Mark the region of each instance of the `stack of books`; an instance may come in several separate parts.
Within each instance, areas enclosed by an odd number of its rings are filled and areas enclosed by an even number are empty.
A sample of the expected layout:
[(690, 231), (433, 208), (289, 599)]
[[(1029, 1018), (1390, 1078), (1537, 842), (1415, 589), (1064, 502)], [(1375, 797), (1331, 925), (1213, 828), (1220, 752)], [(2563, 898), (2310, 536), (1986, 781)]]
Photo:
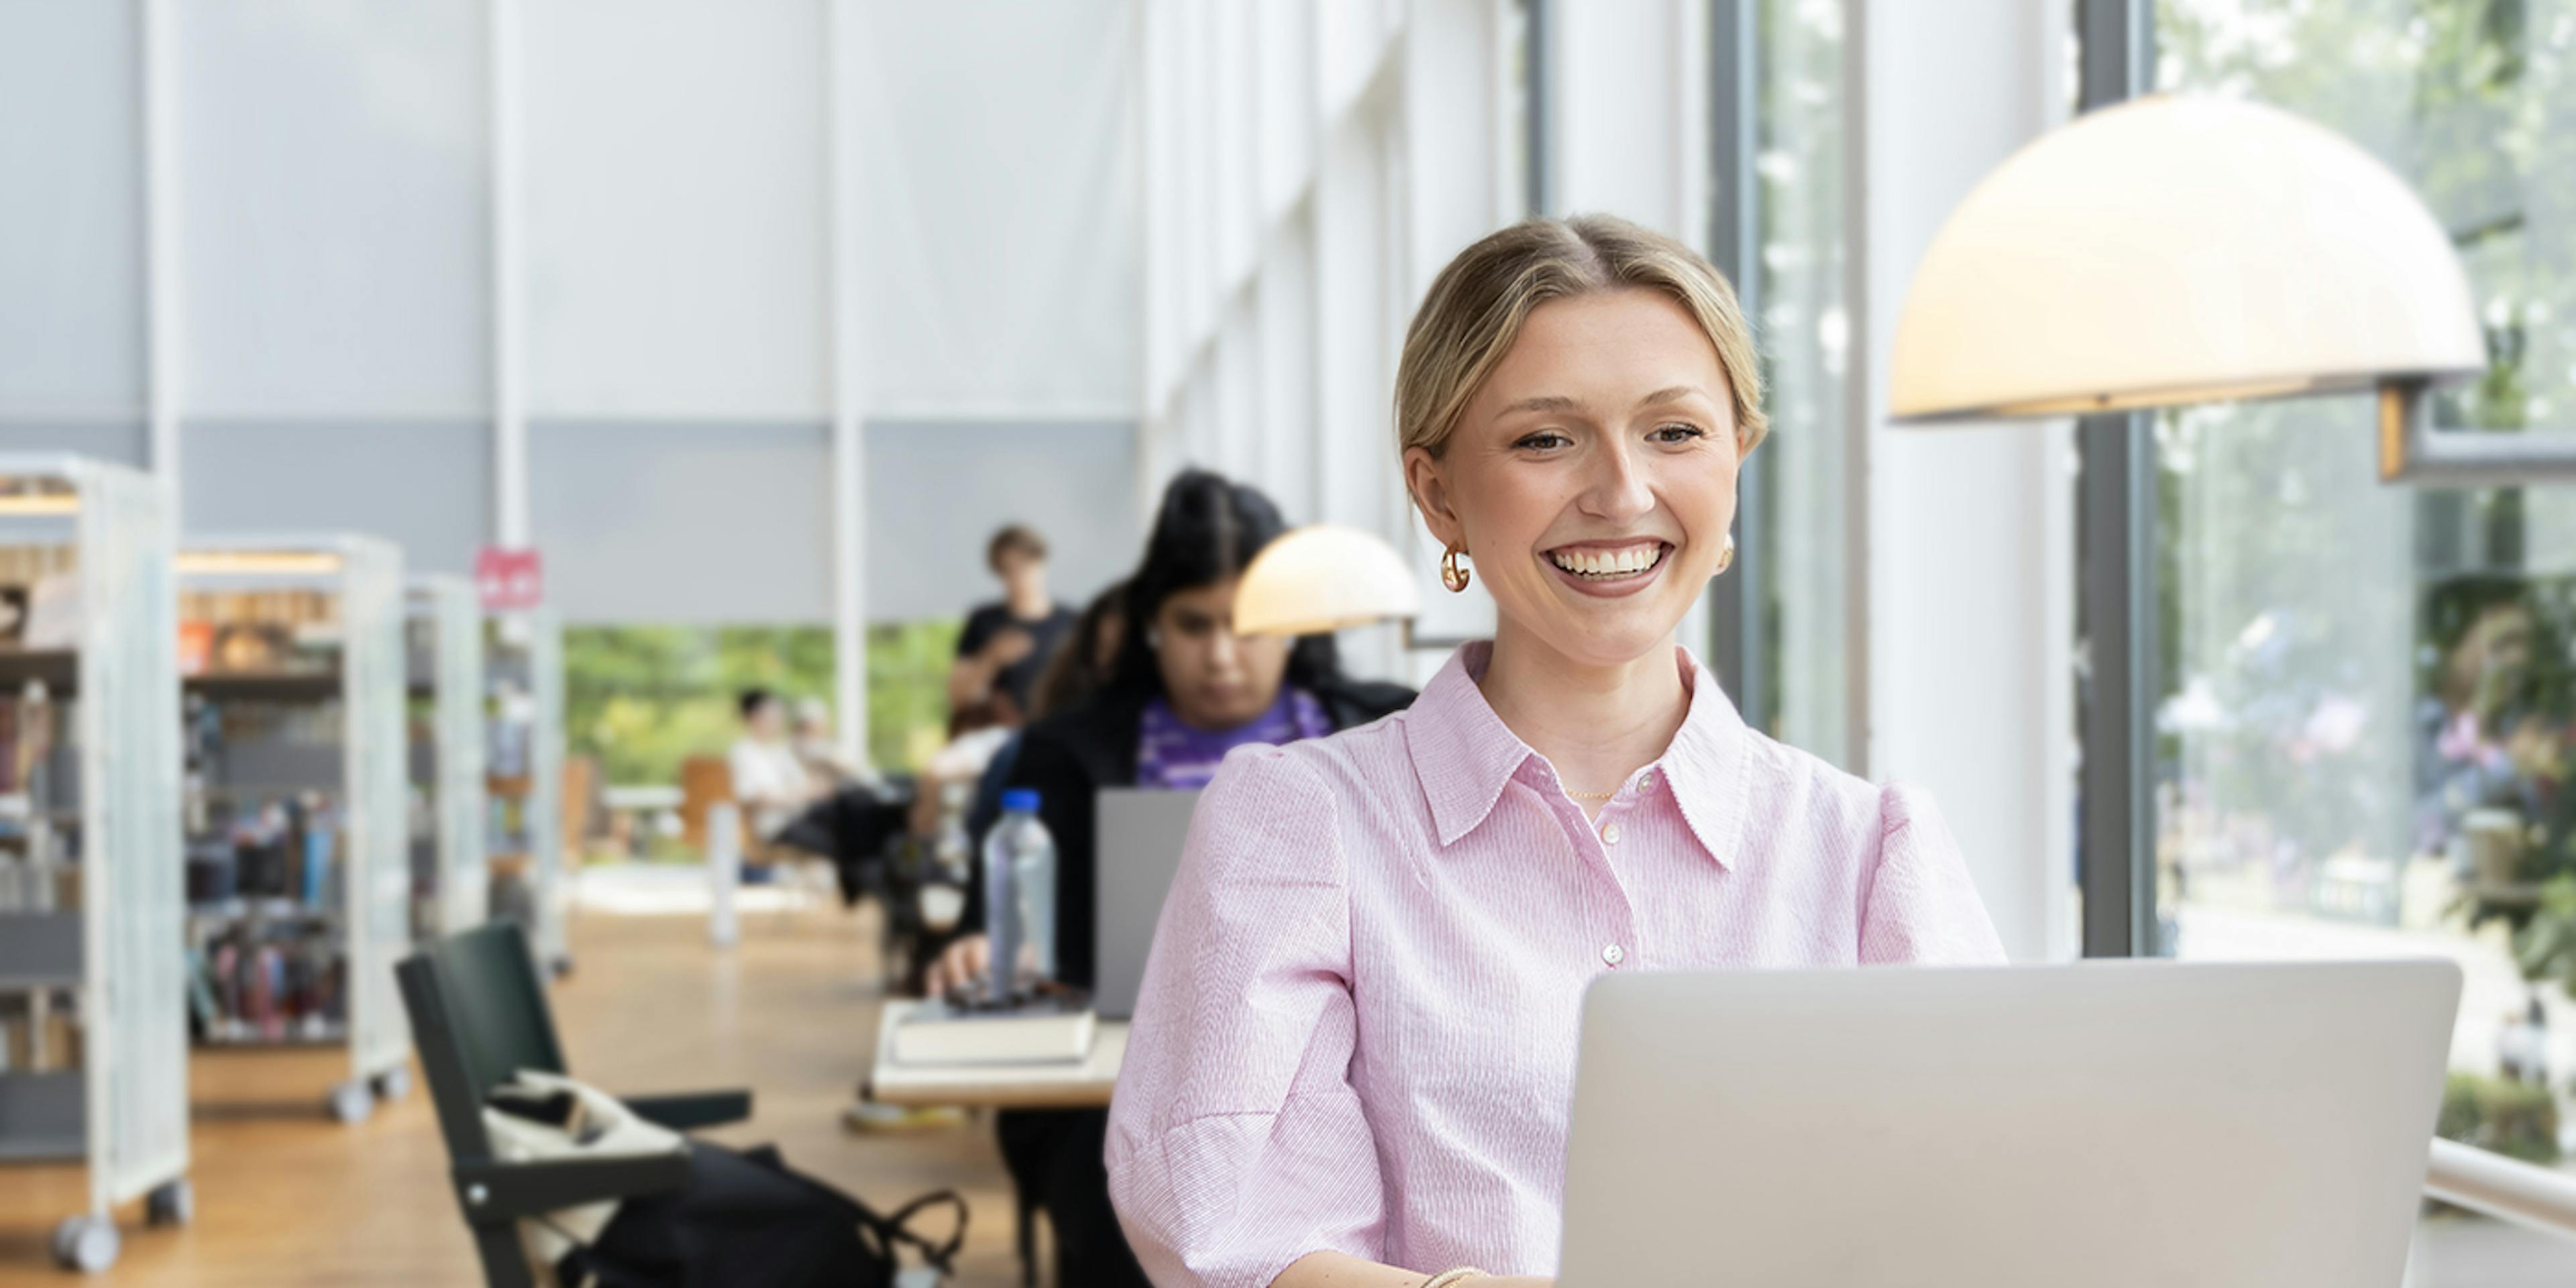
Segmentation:
[(1096, 1013), (1084, 1006), (1045, 1001), (1007, 1009), (960, 1008), (940, 1000), (919, 1004), (895, 1026), (892, 1057), (895, 1063), (916, 1066), (987, 1066), (1079, 1063), (1090, 1056), (1097, 1024)]

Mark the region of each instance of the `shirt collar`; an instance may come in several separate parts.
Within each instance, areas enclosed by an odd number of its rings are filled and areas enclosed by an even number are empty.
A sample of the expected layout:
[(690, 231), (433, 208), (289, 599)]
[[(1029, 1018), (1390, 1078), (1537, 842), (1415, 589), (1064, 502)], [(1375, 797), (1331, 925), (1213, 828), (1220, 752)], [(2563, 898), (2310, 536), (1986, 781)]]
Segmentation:
[[(1528, 761), (1541, 758), (1507, 727), (1486, 701), (1476, 681), (1490, 660), (1491, 642), (1474, 641), (1459, 648), (1413, 703), (1406, 721), (1408, 747), (1442, 846), (1451, 845), (1483, 822), (1501, 796), (1505, 784)], [(1714, 676), (1684, 648), (1676, 647), (1676, 661), (1692, 694), (1687, 715), (1662, 757), (1649, 767), (1662, 779), (1654, 790), (1670, 791), (1691, 831), (1714, 862), (1729, 866), (1740, 840), (1747, 791), (1745, 765), (1748, 730)]]

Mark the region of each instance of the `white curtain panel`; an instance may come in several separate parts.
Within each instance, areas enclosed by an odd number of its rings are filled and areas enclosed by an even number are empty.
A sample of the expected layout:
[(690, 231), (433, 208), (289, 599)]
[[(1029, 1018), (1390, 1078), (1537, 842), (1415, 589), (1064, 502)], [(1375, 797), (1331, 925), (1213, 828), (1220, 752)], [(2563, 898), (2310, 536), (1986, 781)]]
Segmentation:
[(144, 349), (141, 203), (134, 7), (121, 4), (0, 4), (0, 344), (0, 421), (126, 419), (142, 416)]
[(826, 25), (820, 0), (543, 0), (524, 5), (526, 287), (529, 412), (536, 418), (819, 423), (829, 418)]
[(841, 137), (856, 142), (862, 203), (858, 213), (869, 413), (880, 419), (966, 417), (1015, 420), (1132, 419), (1139, 403), (1141, 304), (1138, 37), (1132, 0), (872, 0), (856, 7), (863, 27), (848, 101), (856, 116)]
[(377, 7), (326, 0), (284, 0), (278, 3), (172, 5), (185, 411), (192, 417), (454, 418), (483, 416), (489, 408), (489, 233), (485, 6), (477, 0), (433, 0)]

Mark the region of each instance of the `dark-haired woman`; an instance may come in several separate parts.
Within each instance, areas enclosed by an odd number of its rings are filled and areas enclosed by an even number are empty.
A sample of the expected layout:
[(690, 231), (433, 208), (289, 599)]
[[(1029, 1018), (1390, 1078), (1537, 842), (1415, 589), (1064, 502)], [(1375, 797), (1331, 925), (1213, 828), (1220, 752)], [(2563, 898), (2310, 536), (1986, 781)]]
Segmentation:
[[(1204, 786), (1227, 751), (1240, 745), (1285, 743), (1363, 724), (1408, 704), (1414, 694), (1399, 686), (1353, 682), (1340, 675), (1331, 637), (1239, 637), (1232, 625), (1236, 580), (1258, 551), (1287, 530), (1275, 506), (1261, 492), (1211, 473), (1188, 470), (1167, 487), (1142, 561), (1127, 585), (1124, 632), (1110, 682), (1091, 701), (1028, 726), (1007, 786), (1035, 789), (1058, 854), (1057, 932), (1059, 975), (1086, 989), (1094, 981), (1095, 793), (1109, 787), (1192, 789)], [(1103, 1157), (1106, 1113), (1092, 1110), (1012, 1112), (999, 1116), (1001, 1146), (1019, 1189), (1047, 1210), (1057, 1241), (1060, 1283), (1109, 1286), (1147, 1283), (1119, 1230), (1107, 1194)], [(978, 933), (959, 940), (930, 974), (933, 994), (983, 974), (988, 944)], [(978, 913), (984, 904), (979, 889), (967, 904)]]

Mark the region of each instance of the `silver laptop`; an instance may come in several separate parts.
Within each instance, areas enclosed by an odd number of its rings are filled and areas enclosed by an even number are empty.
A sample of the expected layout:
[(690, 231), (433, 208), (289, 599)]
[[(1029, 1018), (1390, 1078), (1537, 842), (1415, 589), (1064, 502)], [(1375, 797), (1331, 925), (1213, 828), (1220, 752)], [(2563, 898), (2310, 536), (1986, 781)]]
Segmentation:
[(2395, 1288), (2402, 1283), (2462, 978), (2448, 961), (2249, 965), (2099, 962), (2063, 967), (1618, 975), (1599, 980), (1587, 997), (1569, 1145), (1561, 1285), (1739, 1284), (1781, 1288), (2070, 1288)]
[(1160, 909), (1177, 871), (1198, 791), (1106, 789), (1098, 795), (1096, 823), (1095, 977), (1093, 1007), (1106, 1019), (1132, 1017)]

